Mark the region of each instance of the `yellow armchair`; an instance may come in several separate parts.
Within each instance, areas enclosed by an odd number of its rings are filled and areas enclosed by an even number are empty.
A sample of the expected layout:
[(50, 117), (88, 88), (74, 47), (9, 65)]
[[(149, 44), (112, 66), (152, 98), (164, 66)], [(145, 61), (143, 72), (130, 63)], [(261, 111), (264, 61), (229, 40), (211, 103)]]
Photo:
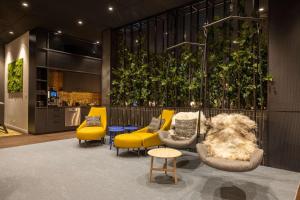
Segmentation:
[(100, 116), (101, 120), (101, 126), (97, 127), (99, 126), (87, 127), (86, 124), (86, 120), (77, 128), (76, 135), (79, 141), (79, 145), (81, 142), (81, 140), (104, 140), (104, 136), (106, 135), (107, 123), (106, 107), (92, 107), (89, 112), (88, 116)]
[[(114, 142), (114, 144), (117, 149), (117, 156), (119, 148), (138, 148), (138, 150), (141, 148), (146, 148), (154, 146), (157, 146), (162, 145), (157, 132), (153, 133), (149, 132), (147, 127), (145, 127), (132, 133), (126, 134), (121, 134), (115, 137)], [(175, 111), (173, 110), (163, 110), (162, 115), (161, 113), (160, 117), (165, 120), (164, 124), (162, 125), (160, 130), (169, 130), (173, 116)]]
[[(154, 146), (158, 146), (162, 144), (157, 132), (153, 133), (148, 132), (148, 128), (146, 127), (131, 134), (138, 136), (142, 138), (143, 147), (146, 148)], [(162, 115), (161, 113), (160, 118), (164, 119), (165, 121), (163, 125), (161, 126), (160, 130), (169, 130), (172, 120), (172, 118), (175, 112), (174, 110), (163, 110)]]

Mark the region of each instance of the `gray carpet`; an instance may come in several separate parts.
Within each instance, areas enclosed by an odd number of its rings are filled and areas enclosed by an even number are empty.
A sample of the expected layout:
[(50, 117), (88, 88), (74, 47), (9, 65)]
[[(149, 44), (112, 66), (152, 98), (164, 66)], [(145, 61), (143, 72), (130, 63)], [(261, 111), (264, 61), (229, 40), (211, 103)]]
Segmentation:
[[(252, 200), (256, 199), (263, 200), (293, 200), (300, 178), (300, 174), (292, 172), (265, 167), (260, 167), (252, 172), (244, 173), (228, 173), (213, 169), (200, 163), (197, 156), (190, 154), (179, 159), (178, 166), (179, 181), (177, 185), (171, 184), (171, 178), (165, 176), (160, 173), (155, 173), (156, 183), (149, 183), (148, 178), (150, 161), (149, 157), (138, 157), (133, 153), (122, 152), (120, 157), (116, 157), (115, 150), (110, 151), (107, 145), (94, 146), (87, 148), (79, 147), (76, 138), (67, 140), (57, 141), (4, 149), (0, 149), (0, 200), (88, 200), (92, 199), (111, 200), (191, 200), (217, 200), (221, 199), (232, 200)], [(155, 164), (162, 164), (162, 161), (156, 160)]]

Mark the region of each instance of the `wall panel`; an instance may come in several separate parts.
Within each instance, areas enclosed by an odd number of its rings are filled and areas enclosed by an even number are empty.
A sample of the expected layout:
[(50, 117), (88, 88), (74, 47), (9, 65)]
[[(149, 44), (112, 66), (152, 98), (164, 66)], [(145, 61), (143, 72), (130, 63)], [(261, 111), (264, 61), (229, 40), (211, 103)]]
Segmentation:
[(269, 69), (270, 73), (273, 77), (274, 81), (270, 88), (269, 93), (268, 105), (269, 113), (269, 164), (272, 166), (291, 170), (300, 171), (300, 132), (299, 134), (300, 126), (300, 58), (299, 54), (300, 50), (300, 41), (299, 37), (300, 33), (300, 17), (299, 19), (300, 2), (298, 1), (286, 0), (288, 1), (269, 1)]

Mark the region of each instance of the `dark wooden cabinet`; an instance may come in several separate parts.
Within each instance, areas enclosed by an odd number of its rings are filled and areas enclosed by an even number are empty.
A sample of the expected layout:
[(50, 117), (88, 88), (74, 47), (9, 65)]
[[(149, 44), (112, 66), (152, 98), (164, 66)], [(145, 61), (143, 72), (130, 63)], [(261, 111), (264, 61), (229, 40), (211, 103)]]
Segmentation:
[[(36, 108), (35, 115), (36, 116), (35, 121), (35, 130), (34, 134), (51, 133), (56, 132), (69, 131), (76, 130), (77, 127), (66, 127), (65, 124), (65, 107), (49, 107), (47, 108)], [(85, 118), (88, 114), (90, 110), (90, 107), (81, 107), (81, 122), (83, 122)]]
[(53, 132), (64, 131), (65, 129), (65, 109), (63, 108), (48, 108), (48, 112), (47, 115), (48, 119), (47, 124), (47, 131), (49, 132)]
[(47, 110), (49, 109), (43, 108), (38, 108), (37, 110), (36, 108), (35, 117), (35, 132), (38, 133), (42, 133), (47, 132)]
[(57, 69), (59, 69), (65, 71), (70, 71), (82, 73), (87, 73), (91, 74), (100, 75), (101, 71), (101, 60), (97, 58), (94, 58), (77, 55), (74, 55), (66, 53), (53, 50), (46, 50), (48, 51), (48, 55), (47, 62), (48, 68)]

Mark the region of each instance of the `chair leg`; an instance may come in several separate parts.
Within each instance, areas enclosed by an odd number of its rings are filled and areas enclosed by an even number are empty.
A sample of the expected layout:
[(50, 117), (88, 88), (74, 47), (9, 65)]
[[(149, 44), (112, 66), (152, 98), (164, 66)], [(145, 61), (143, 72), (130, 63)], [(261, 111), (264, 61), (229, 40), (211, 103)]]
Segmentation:
[(148, 149), (146, 147), (144, 151), (144, 156), (146, 156), (148, 151)]
[(81, 140), (79, 138), (78, 143), (79, 141), (79, 145), (81, 145)]
[(138, 158), (140, 155), (140, 148), (138, 148)]
[(118, 147), (116, 148), (117, 156), (119, 156), (119, 148)]

